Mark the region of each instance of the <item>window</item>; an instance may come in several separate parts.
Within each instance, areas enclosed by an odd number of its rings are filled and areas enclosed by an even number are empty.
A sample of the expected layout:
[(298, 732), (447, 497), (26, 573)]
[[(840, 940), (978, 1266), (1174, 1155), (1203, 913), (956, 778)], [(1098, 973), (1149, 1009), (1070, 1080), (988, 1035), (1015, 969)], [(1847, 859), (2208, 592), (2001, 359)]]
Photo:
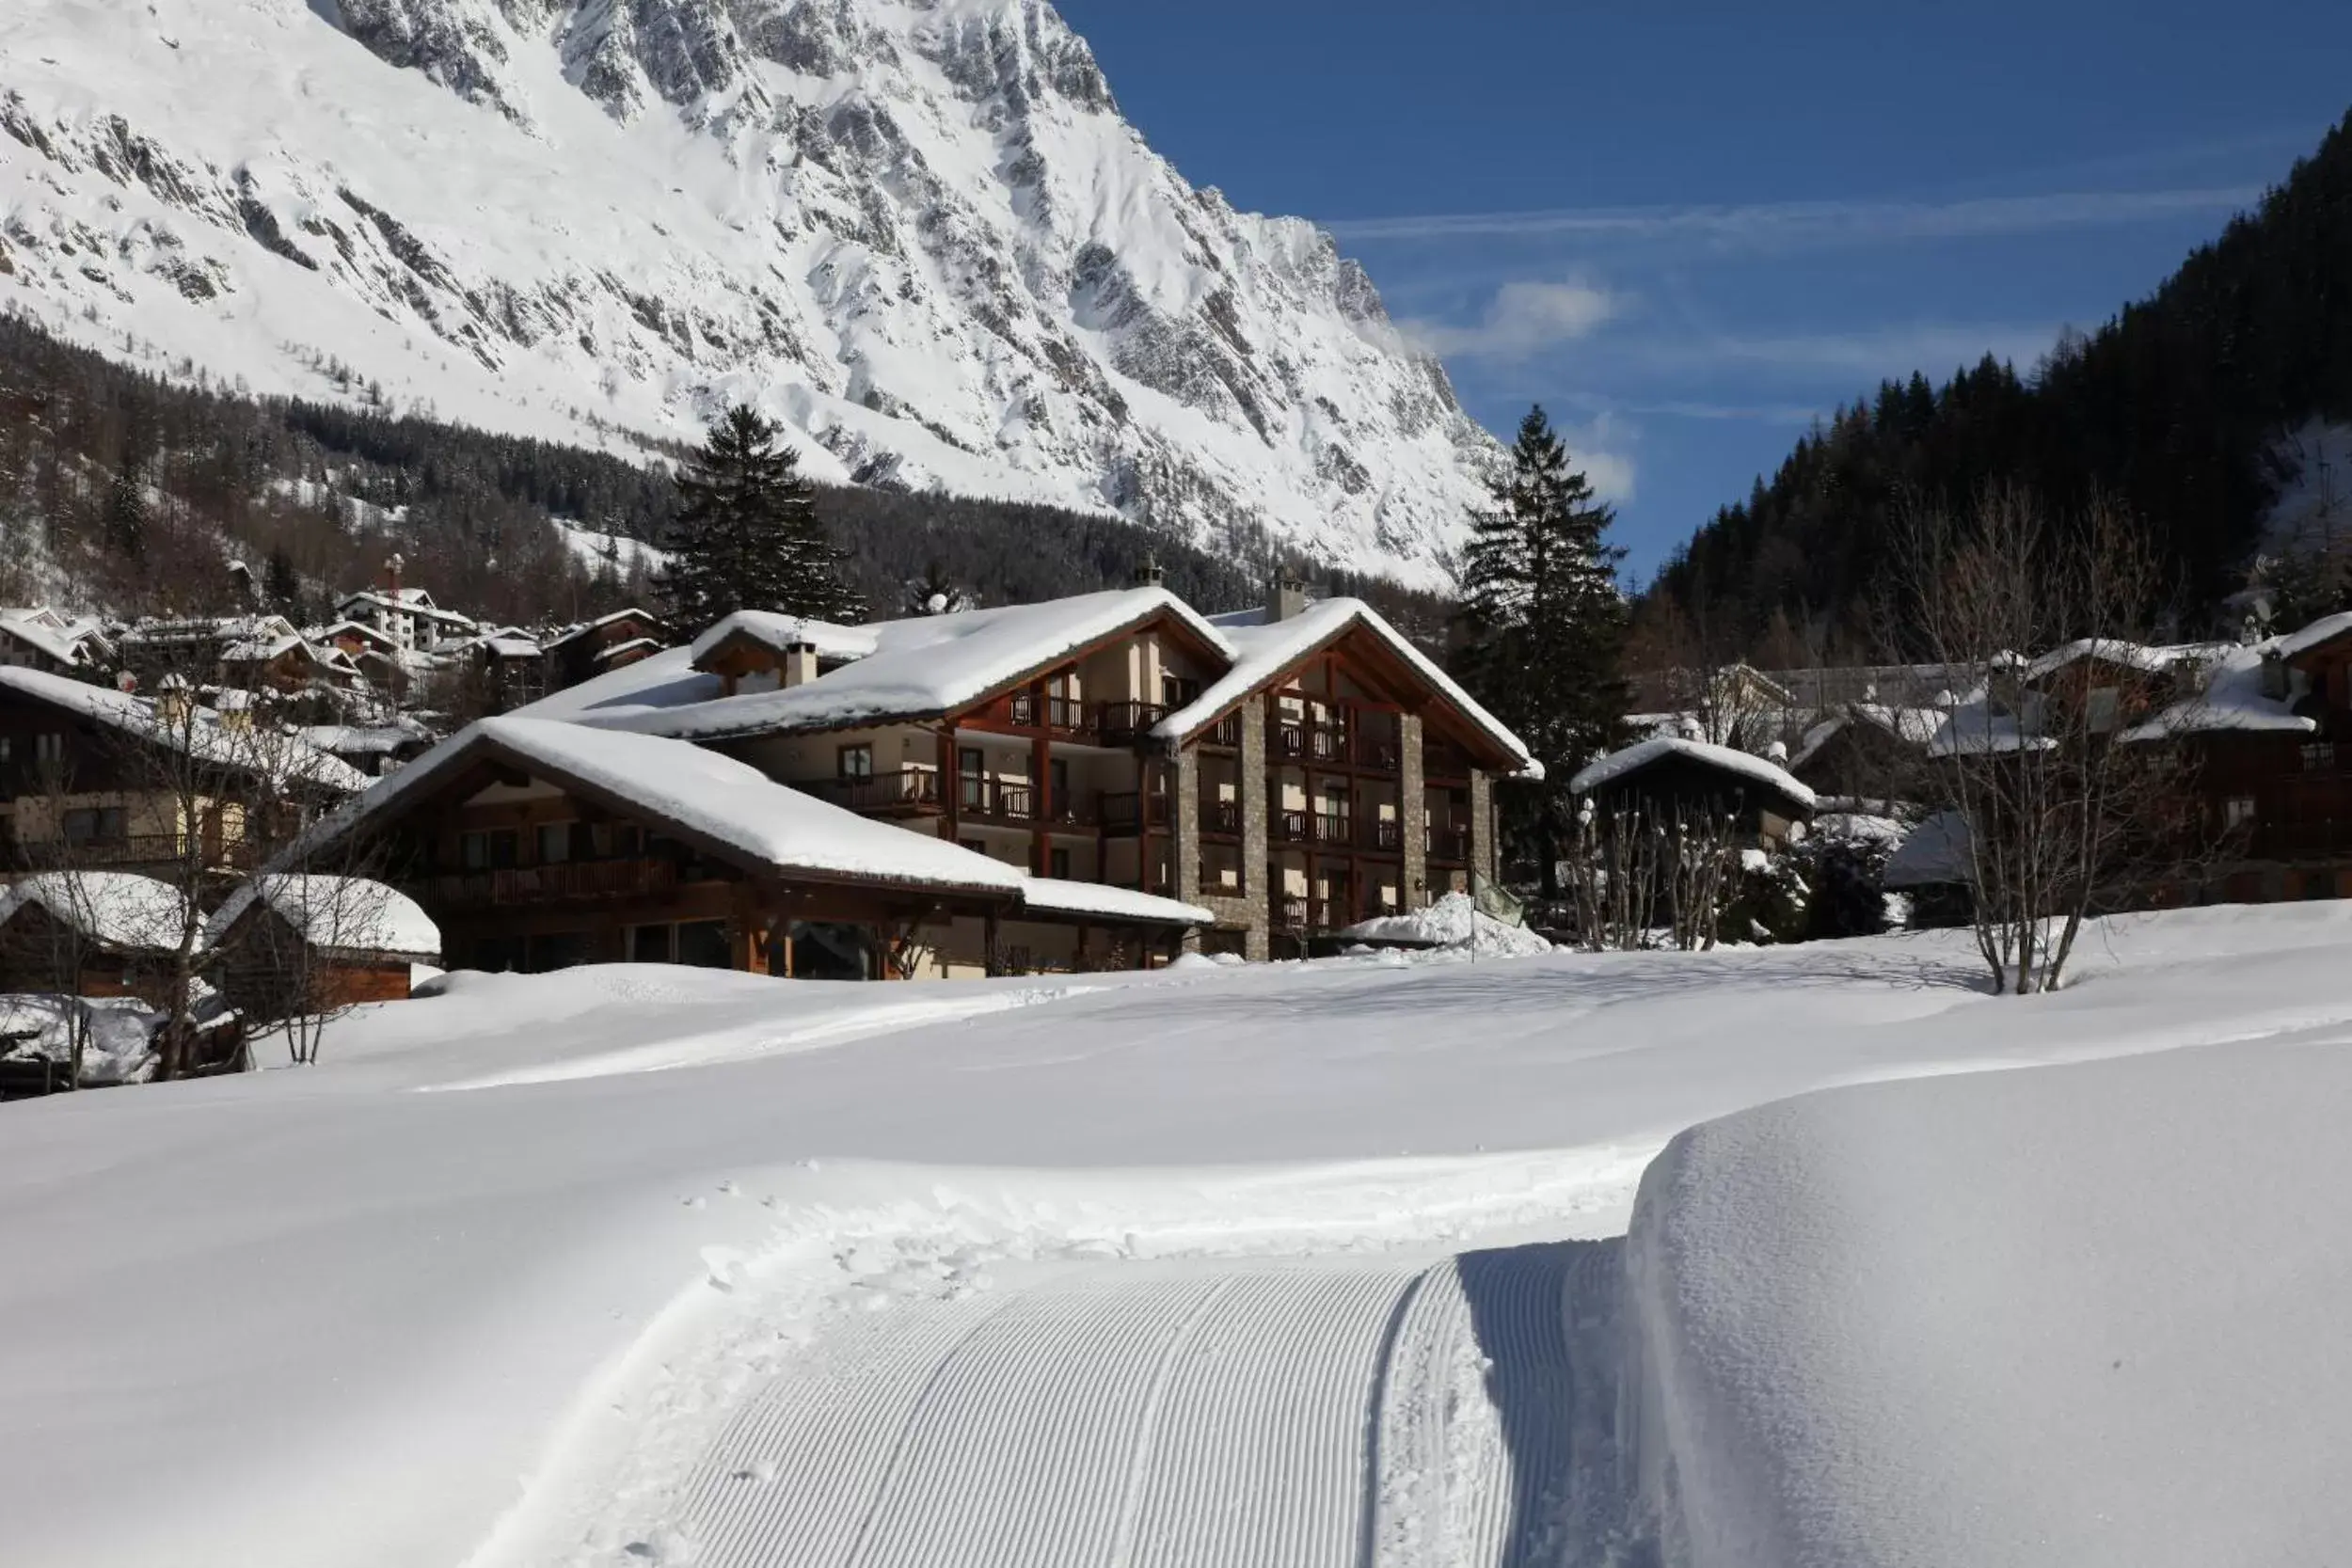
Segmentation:
[(1050, 850), (1049, 864), (1049, 876), (1058, 879), (1069, 879), (1072, 876), (1072, 853), (1067, 847), (1057, 847)]
[(631, 961), (642, 963), (669, 963), (673, 959), (672, 927), (665, 924), (635, 927), (631, 928), (628, 954)]
[(2224, 828), (2232, 830), (2252, 825), (2256, 818), (2256, 803), (2254, 798), (2248, 796), (2230, 797), (2224, 803)]
[(2300, 748), (2301, 766), (2307, 771), (2320, 771), (2332, 770), (2335, 766), (2335, 748), (2332, 742), (2321, 741), (2303, 744)]
[(62, 733), (44, 733), (36, 737), (36, 763), (42, 766), (61, 766), (64, 760), (65, 737)]
[(547, 864), (560, 863), (569, 859), (570, 842), (570, 824), (539, 824), (535, 836), (537, 863)]
[(675, 928), (675, 963), (721, 969), (730, 968), (732, 962), (727, 923), (722, 920), (680, 922)]
[(873, 752), (870, 744), (859, 743), (841, 746), (838, 750), (837, 771), (840, 778), (846, 780), (870, 780), (873, 775)]
[(72, 808), (63, 814), (64, 837), (69, 845), (120, 844), (127, 839), (127, 809), (122, 807)]
[(2093, 688), (2089, 693), (2086, 707), (2088, 729), (2094, 734), (2107, 734), (2116, 727), (2120, 711), (2120, 690), (2113, 687)]
[(960, 802), (964, 809), (980, 809), (984, 802), (985, 781), (985, 755), (979, 748), (966, 747), (959, 750)]
[(519, 833), (514, 830), (494, 830), (487, 834), (490, 864), (493, 869), (514, 868), (517, 863), (519, 849)]
[(460, 835), (460, 864), (464, 870), (486, 870), (489, 863), (488, 833), (470, 831)]
[(518, 971), (525, 967), (525, 942), (519, 938), (489, 937), (478, 940), (473, 945), (473, 967), (487, 973)]

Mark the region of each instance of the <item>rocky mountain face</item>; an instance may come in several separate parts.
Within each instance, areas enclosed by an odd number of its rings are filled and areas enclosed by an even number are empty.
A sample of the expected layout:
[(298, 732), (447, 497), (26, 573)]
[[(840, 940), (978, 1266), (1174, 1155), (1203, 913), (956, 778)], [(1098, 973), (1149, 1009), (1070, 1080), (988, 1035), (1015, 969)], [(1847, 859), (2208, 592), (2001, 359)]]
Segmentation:
[(691, 438), (725, 402), (749, 398), (803, 433), (806, 466), (818, 476), (1107, 509), (1223, 551), (1278, 546), (1335, 564), (1433, 581), (1494, 445), (1459, 409), (1441, 367), (1400, 340), (1367, 276), (1311, 223), (1236, 213), (1216, 189), (1193, 189), (1126, 124), (1092, 53), (1043, 0), (14, 0), (0, 24), (0, 301), (111, 354), (272, 391), (342, 396), (557, 439)]

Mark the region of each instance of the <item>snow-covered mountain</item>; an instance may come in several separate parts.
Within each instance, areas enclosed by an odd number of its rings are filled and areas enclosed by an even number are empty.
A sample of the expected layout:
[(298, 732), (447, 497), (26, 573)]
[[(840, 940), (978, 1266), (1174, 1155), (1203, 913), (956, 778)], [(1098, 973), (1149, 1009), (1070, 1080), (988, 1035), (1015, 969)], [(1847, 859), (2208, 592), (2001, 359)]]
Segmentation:
[(1400, 340), (1366, 275), (1309, 222), (1236, 213), (1215, 189), (1194, 189), (1123, 120), (1090, 51), (1044, 0), (12, 0), (0, 9), (0, 300), (107, 352), (276, 391), (359, 397), (552, 438), (691, 437), (725, 401), (748, 397), (800, 429), (814, 474), (1110, 509), (1215, 546), (1244, 542), (1255, 527), (1325, 562), (1425, 580), (1460, 524), (1493, 441), (1461, 412), (1440, 365)]

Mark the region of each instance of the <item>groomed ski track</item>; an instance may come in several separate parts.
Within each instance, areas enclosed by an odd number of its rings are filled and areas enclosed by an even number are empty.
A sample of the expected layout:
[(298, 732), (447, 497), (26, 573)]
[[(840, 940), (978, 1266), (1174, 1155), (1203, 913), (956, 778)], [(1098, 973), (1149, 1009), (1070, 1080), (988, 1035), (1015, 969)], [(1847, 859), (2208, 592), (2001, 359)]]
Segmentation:
[(1375, 1254), (1283, 1262), (1197, 1260), (1172, 1265), (1106, 1264), (1020, 1288), (893, 1308), (842, 1321), (745, 1397), (673, 1501), (669, 1532), (700, 1568), (1405, 1568), (1616, 1562), (1621, 1513), (1613, 1449), (1618, 1282), (1616, 1243), (1555, 1243), (1405, 1262)]

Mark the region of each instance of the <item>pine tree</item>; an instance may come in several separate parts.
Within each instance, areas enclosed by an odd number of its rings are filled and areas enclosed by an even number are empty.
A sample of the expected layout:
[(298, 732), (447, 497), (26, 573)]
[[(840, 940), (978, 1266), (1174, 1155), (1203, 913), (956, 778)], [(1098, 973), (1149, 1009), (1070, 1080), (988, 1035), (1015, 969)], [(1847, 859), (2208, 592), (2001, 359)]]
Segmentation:
[(797, 468), (797, 453), (777, 442), (778, 429), (747, 405), (736, 405), (714, 423), (704, 447), (690, 458), (678, 476), (680, 512), (664, 544), (673, 557), (657, 584), (681, 630), (699, 630), (739, 609), (759, 609), (843, 623), (864, 619), (863, 599), (843, 582), (844, 553), (830, 543), (816, 513), (811, 489)]
[(296, 616), (300, 595), (300, 581), (291, 558), (283, 546), (273, 546), (265, 562), (263, 581), (263, 597), (273, 610), (291, 616)]
[(1470, 641), (1456, 658), (1461, 673), (1480, 701), (1523, 738), (1546, 769), (1547, 779), (1505, 793), (1515, 832), (1540, 864), (1546, 898), (1556, 896), (1554, 866), (1573, 815), (1565, 783), (1587, 760), (1619, 743), (1631, 693), (1621, 669), (1629, 615), (1614, 572), (1625, 552), (1606, 542), (1614, 513), (1597, 499), (1538, 405), (1523, 420), (1506, 467), (1489, 483), (1490, 506), (1475, 515), (1461, 576)]
[(148, 533), (149, 509), (144, 484), (135, 466), (126, 461), (115, 473), (108, 493), (104, 515), (104, 533), (109, 546), (124, 556), (135, 559), (143, 555)]

